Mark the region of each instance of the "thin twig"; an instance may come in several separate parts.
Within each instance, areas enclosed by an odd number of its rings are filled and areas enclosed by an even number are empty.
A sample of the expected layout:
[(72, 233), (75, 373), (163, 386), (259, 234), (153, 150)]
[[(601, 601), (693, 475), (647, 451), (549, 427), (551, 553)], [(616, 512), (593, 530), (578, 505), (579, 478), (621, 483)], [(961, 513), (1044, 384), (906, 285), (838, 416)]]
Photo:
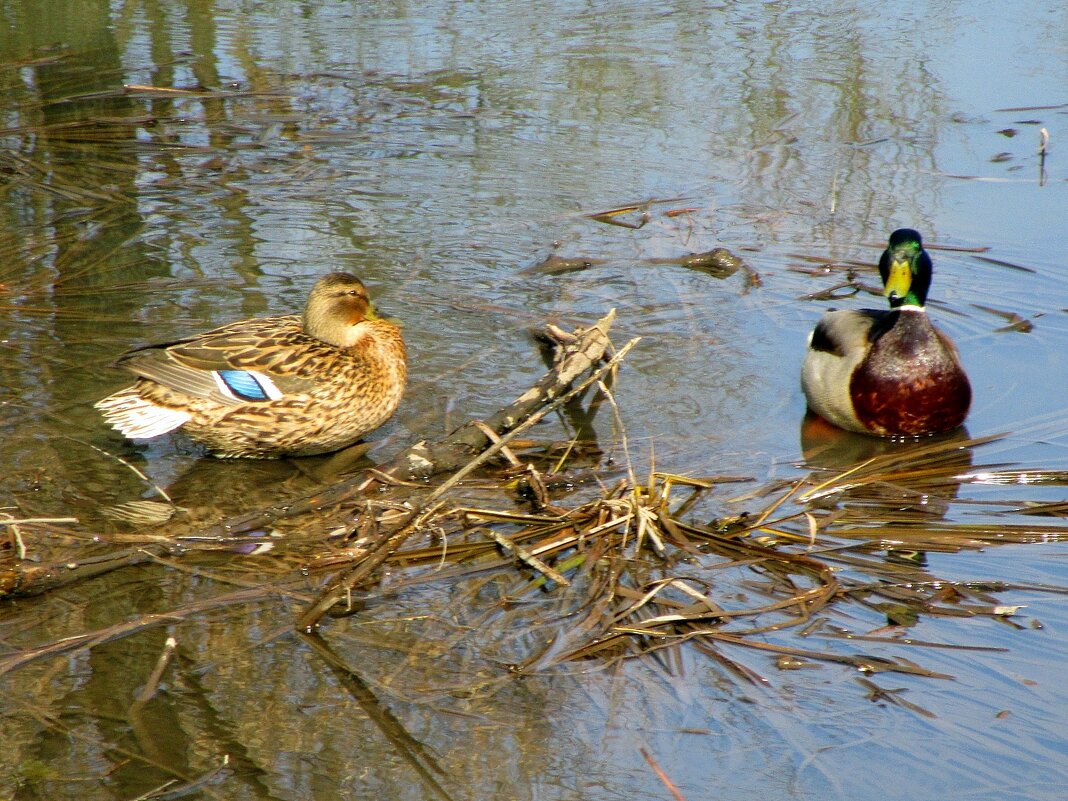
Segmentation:
[(677, 801), (686, 801), (684, 797), (674, 783), (660, 767), (656, 760), (652, 757), (644, 747), (640, 747), (640, 752), (645, 760), (649, 765), (657, 776)]

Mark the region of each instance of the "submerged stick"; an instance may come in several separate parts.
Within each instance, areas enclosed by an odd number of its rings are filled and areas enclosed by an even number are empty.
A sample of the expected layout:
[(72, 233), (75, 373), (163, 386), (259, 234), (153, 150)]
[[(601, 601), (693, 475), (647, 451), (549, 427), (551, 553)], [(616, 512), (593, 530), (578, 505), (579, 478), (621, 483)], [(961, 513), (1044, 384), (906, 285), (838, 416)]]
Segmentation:
[(353, 589), (361, 583), (379, 566), (383, 563), (441, 507), (439, 503), (419, 513), (417, 509), (407, 516), (402, 525), (379, 536), (357, 563), (332, 584), (297, 621), (296, 628), (306, 633), (312, 633), (323, 616), (343, 599), (349, 601), (351, 609), (351, 597)]
[(333, 673), (341, 686), (345, 688), (394, 749), (417, 773), (426, 785), (445, 801), (454, 801), (452, 797), (435, 776), (448, 776), (446, 770), (439, 765), (431, 750), (408, 731), (403, 722), (379, 699), (371, 688), (346, 661), (339, 656), (318, 634), (302, 633), (300, 637)]
[(244, 589), (189, 603), (166, 612), (143, 614), (136, 618), (82, 634), (68, 637), (6, 655), (0, 661), (0, 677), (39, 659), (67, 654), (91, 648), (160, 626), (180, 623), (205, 612), (236, 605), (245, 605), (259, 603), (276, 598), (279, 594), (277, 588), (270, 586), (263, 586), (258, 588)]
[(29, 563), (18, 563), (0, 571), (0, 599), (35, 596), (77, 582), (123, 568), (151, 561), (157, 552), (162, 552), (163, 548), (146, 546), (82, 559), (43, 564)]
[(657, 761), (644, 747), (640, 747), (639, 751), (659, 779), (670, 792), (676, 801), (685, 801), (684, 797), (679, 790), (676, 784), (672, 781), (661, 767)]

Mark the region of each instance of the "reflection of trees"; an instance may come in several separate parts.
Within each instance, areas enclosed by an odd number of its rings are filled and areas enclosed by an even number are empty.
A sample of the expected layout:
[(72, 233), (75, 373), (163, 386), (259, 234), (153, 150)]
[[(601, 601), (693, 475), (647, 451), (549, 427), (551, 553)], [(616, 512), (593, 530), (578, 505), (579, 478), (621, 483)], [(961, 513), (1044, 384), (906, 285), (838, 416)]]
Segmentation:
[[(125, 279), (163, 273), (163, 265), (147, 259), (137, 235), (144, 224), (135, 204), (135, 145), (134, 104), (114, 90), (122, 83), (121, 54), (111, 36), (107, 2), (6, 3), (0, 22), (7, 32), (0, 40), (0, 64), (11, 65), (0, 73), (7, 114), (0, 165), (4, 170), (0, 222), (4, 251), (18, 255), (0, 267), (0, 278), (6, 291), (0, 301), (0, 325), (10, 333), (0, 355), (0, 381), (15, 407), (3, 422), (13, 427), (0, 440), (0, 457), (8, 467), (5, 483), (37, 470), (39, 486), (67, 495), (72, 447), (66, 439), (71, 423), (86, 424), (86, 410), (78, 403), (87, 386), (95, 386), (86, 367), (100, 359), (91, 341), (116, 320), (136, 314), (136, 301), (110, 291), (123, 264)], [(136, 686), (129, 678), (149, 674), (165, 634), (159, 631), (134, 643), (116, 643), (95, 649), (85, 665), (84, 680), (68, 693), (55, 696), (43, 711), (58, 716), (67, 708), (94, 709), (87, 722), (103, 743), (126, 743), (122, 722)], [(77, 774), (80, 768), (70, 764), (70, 739), (61, 727), (45, 727), (31, 743), (12, 744), (16, 765), (31, 758)], [(87, 607), (84, 623), (113, 618), (120, 611), (107, 604)], [(145, 589), (142, 602), (157, 594)], [(174, 755), (181, 766), (185, 748)]]
[(62, 486), (70, 445), (56, 438), (70, 433), (70, 424), (88, 424), (90, 412), (81, 404), (87, 386), (94, 386), (93, 371), (85, 368), (101, 360), (92, 340), (102, 338), (107, 326), (135, 315), (136, 300), (111, 291), (118, 274), (128, 278), (162, 273), (162, 265), (147, 258), (137, 236), (144, 224), (135, 204), (134, 104), (114, 90), (122, 83), (121, 58), (109, 31), (109, 9), (107, 3), (53, 2), (6, 4), (3, 22), (8, 32), (0, 42), (0, 79), (8, 111), (0, 160), (4, 190), (0, 210), (0, 241), (9, 256), (0, 269), (0, 280), (5, 285), (0, 320), (12, 332), (0, 352), (0, 382), (10, 394), (12, 408), (4, 423), (17, 425), (1, 446), (4, 462), (13, 468), (7, 479), (35, 468)]
[[(647, 150), (636, 154), (640, 166), (663, 161), (668, 169), (682, 161), (695, 167), (691, 180), (708, 186), (723, 180), (745, 187), (746, 210), (775, 232), (785, 225), (791, 239), (798, 234), (783, 215), (801, 216), (803, 231), (814, 211), (818, 219), (843, 222), (852, 240), (870, 219), (881, 237), (884, 219), (925, 220), (924, 209), (914, 190), (918, 170), (934, 168), (933, 147), (938, 138), (937, 122), (944, 117), (937, 81), (923, 60), (924, 47), (910, 45), (905, 59), (890, 52), (902, 42), (921, 39), (920, 21), (901, 23), (916, 26), (915, 38), (905, 31), (890, 38), (855, 8), (802, 10), (793, 5), (761, 7), (759, 18), (749, 6), (736, 4), (720, 9), (685, 9), (659, 24), (670, 31), (669, 45), (682, 62), (660, 67), (669, 54), (664, 41), (635, 24), (615, 47), (547, 64), (563, 74), (545, 76), (550, 85), (565, 85), (568, 91), (557, 93), (556, 117), (569, 120), (585, 109), (595, 130), (625, 126), (652, 133)], [(605, 155), (604, 171), (625, 174), (629, 166)], [(614, 24), (611, 35), (619, 39), (622, 27)], [(926, 29), (921, 35), (935, 38), (939, 33)], [(741, 164), (742, 173), (723, 173)], [(833, 238), (829, 229), (820, 238)]]
[[(68, 446), (63, 437), (102, 441), (106, 436), (90, 403), (121, 379), (104, 367), (126, 347), (215, 322), (220, 305), (214, 297), (167, 280), (206, 257), (253, 280), (260, 274), (248, 249), (237, 248), (249, 258), (226, 258), (203, 226), (228, 229), (228, 243), (253, 241), (252, 221), (219, 178), (222, 167), (203, 164), (215, 150), (225, 152), (241, 134), (228, 125), (233, 105), (218, 92), (213, 8), (200, 3), (178, 22), (155, 5), (139, 26), (106, 3), (26, 2), (5, 5), (0, 17), (10, 34), (0, 40), (0, 89), (5, 97), (0, 156), (0, 247), (6, 258), (0, 269), (0, 381), (6, 424), (16, 426), (0, 447), (10, 471), (0, 480), (19, 490), (32, 472), (47, 477), (34, 482), (35, 503), (56, 505), (56, 494), (79, 495), (91, 449)], [(111, 474), (109, 484), (125, 484), (133, 475), (113, 461), (92, 466)], [(267, 305), (261, 295), (244, 291), (239, 295), (248, 315), (263, 313)], [(191, 56), (174, 45), (187, 34), (199, 51)]]
[[(757, 26), (720, 26), (728, 38), (720, 52), (742, 62), (736, 88), (737, 104), (728, 102), (729, 127), (739, 134), (743, 147), (752, 149), (743, 180), (751, 202), (766, 206), (771, 229), (782, 221), (777, 212), (800, 213), (802, 230), (812, 215), (829, 227), (818, 236), (834, 240), (834, 223), (842, 222), (851, 239), (872, 220), (880, 237), (884, 220), (925, 220), (925, 209), (915, 192), (917, 170), (934, 168), (933, 148), (938, 132), (932, 127), (942, 116), (938, 86), (923, 62), (923, 48), (909, 48), (908, 58), (896, 58), (889, 51), (910, 35), (888, 37), (855, 8), (839, 6), (829, 16), (824, 8), (801, 12), (794, 6), (770, 8)], [(731, 31), (742, 32), (732, 40)]]

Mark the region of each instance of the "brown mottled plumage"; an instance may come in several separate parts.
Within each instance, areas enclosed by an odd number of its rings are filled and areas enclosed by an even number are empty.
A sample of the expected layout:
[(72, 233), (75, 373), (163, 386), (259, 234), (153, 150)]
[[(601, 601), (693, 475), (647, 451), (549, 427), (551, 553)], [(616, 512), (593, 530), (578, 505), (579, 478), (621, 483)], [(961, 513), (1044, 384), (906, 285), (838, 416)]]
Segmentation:
[(802, 387), (811, 410), (833, 424), (844, 429), (883, 436), (913, 436), (939, 433), (961, 426), (968, 413), (972, 391), (953, 342), (930, 322), (924, 307), (933, 269), (918, 232), (902, 228), (893, 233), (879, 265), (890, 310), (827, 311), (813, 332), (802, 372)]
[(406, 382), (406, 351), (398, 325), (377, 317), (362, 282), (347, 273), (333, 273), (320, 279), (311, 291), (304, 314), (269, 317), (236, 322), (179, 341), (134, 350), (120, 358), (116, 364), (139, 376), (135, 384), (96, 403), (108, 422), (129, 438), (148, 438), (180, 428), (219, 456), (259, 458), (323, 453), (343, 448), (386, 421), (398, 407)]

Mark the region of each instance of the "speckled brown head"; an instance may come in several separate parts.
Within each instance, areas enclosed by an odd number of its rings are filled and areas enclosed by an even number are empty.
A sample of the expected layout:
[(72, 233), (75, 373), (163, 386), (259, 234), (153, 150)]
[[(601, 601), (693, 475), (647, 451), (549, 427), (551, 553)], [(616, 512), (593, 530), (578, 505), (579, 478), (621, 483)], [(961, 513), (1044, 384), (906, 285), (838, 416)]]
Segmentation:
[(377, 316), (365, 286), (358, 278), (347, 273), (335, 272), (322, 277), (311, 290), (303, 316), (303, 326), (306, 333), (336, 347), (352, 347), (361, 339), (363, 332), (361, 328), (366, 322), (376, 320)]

